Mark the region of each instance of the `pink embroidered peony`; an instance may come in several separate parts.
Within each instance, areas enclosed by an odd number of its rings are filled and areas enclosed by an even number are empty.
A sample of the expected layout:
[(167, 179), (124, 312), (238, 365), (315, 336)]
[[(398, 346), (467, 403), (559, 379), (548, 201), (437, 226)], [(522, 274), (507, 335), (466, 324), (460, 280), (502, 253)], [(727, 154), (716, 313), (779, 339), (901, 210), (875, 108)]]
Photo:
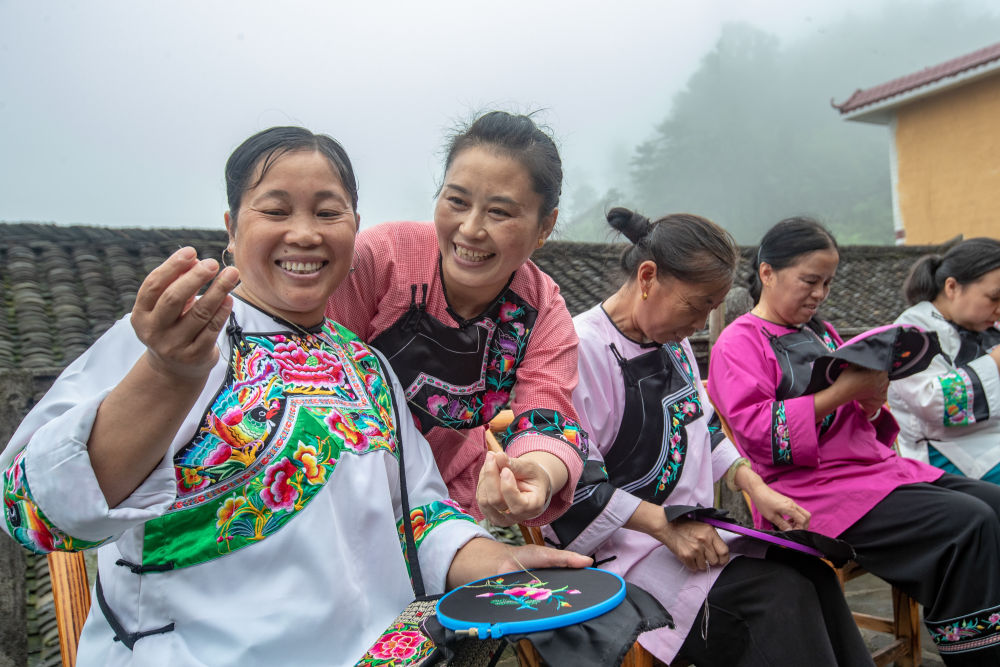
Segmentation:
[(434, 394), (427, 399), (427, 407), (431, 415), (438, 415), (442, 408), (444, 408), (448, 403), (448, 399), (446, 396)]
[(483, 398), (483, 405), (485, 414), (489, 416), (493, 416), (502, 409), (507, 403), (509, 399), (509, 393), (505, 391), (495, 391), (491, 390), (486, 392)]
[(371, 656), (380, 660), (404, 660), (416, 655), (426, 640), (420, 632), (408, 630), (398, 630), (383, 635), (371, 649)]
[(551, 589), (530, 587), (526, 586), (517, 586), (503, 590), (503, 594), (513, 597), (523, 597), (538, 602), (546, 600), (552, 595)]
[(289, 483), (297, 471), (297, 467), (289, 459), (282, 459), (267, 468), (263, 482), (264, 487), (260, 492), (260, 496), (266, 506), (273, 510), (293, 510), (295, 501), (299, 494), (297, 489)]
[(277, 344), (272, 353), (273, 358), (280, 368), (282, 378), (286, 383), (304, 386), (327, 387), (342, 383), (345, 379), (342, 365), (336, 356), (322, 349), (306, 349), (294, 341)]

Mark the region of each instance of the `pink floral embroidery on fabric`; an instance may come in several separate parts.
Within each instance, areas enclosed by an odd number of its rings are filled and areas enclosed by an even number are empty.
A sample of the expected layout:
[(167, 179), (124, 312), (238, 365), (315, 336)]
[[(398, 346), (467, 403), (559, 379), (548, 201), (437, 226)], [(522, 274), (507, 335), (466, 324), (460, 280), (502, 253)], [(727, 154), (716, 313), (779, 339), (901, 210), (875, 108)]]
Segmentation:
[(337, 357), (326, 350), (317, 348), (309, 350), (303, 348), (298, 342), (289, 341), (276, 344), (272, 352), (272, 357), (281, 369), (282, 378), (287, 382), (301, 386), (326, 387), (342, 383), (344, 379), (343, 367)]
[(381, 660), (404, 660), (412, 657), (418, 653), (426, 640), (422, 634), (416, 631), (409, 631), (401, 630), (386, 634), (372, 647), (371, 654), (373, 658)]
[(299, 495), (299, 491), (289, 482), (294, 478), (297, 468), (289, 459), (282, 459), (267, 468), (263, 482), (264, 486), (260, 492), (260, 496), (266, 506), (273, 510), (285, 510), (292, 511), (295, 506), (295, 501)]

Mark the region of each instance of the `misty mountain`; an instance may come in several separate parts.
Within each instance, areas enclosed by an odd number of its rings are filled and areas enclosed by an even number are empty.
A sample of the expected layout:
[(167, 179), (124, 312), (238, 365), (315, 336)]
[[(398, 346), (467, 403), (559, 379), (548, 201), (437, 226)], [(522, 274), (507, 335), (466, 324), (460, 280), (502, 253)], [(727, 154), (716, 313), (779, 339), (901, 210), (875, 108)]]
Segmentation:
[(841, 243), (890, 244), (893, 239), (889, 163), (890, 136), (888, 127), (844, 121), (830, 101), (842, 102), (857, 88), (866, 88), (995, 43), (1000, 35), (1000, 18), (949, 2), (935, 4), (897, 3), (867, 17), (850, 15), (819, 29), (806, 38), (782, 44), (774, 35), (744, 23), (727, 24), (716, 42), (645, 142), (634, 148), (630, 170), (613, 189), (602, 196), (583, 184), (571, 196), (571, 209), (576, 213), (562, 231), (566, 239), (602, 241), (609, 239), (604, 212), (613, 205), (631, 206), (653, 218), (672, 212), (685, 211), (707, 216), (730, 230), (741, 244), (754, 244), (773, 223), (792, 215), (810, 215), (829, 225)]

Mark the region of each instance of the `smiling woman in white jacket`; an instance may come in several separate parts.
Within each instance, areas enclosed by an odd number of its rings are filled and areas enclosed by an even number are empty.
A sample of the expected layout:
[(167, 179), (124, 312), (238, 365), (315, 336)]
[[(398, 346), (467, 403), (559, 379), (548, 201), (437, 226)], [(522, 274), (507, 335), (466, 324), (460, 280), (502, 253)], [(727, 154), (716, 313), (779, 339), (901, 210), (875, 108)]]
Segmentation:
[(951, 473), (1000, 483), (1000, 279), (1000, 241), (989, 238), (974, 238), (959, 243), (943, 255), (926, 255), (914, 265), (904, 285), (904, 296), (911, 306), (898, 317), (896, 322), (916, 325), (937, 332), (943, 351), (924, 372), (891, 383), (887, 398), (901, 429), (898, 442), (902, 455), (924, 460)]

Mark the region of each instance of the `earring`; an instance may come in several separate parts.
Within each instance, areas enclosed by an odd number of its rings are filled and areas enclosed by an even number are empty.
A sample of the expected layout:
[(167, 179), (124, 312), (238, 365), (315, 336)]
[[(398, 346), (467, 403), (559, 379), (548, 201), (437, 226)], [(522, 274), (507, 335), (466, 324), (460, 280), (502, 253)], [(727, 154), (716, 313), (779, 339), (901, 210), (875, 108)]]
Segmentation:
[(538, 239), (537, 248), (542, 248), (545, 243), (545, 239), (543, 238)]
[(227, 252), (230, 257), (234, 257), (232, 251), (228, 248), (224, 248), (221, 254), (221, 262), (223, 267), (227, 268), (234, 265), (230, 264), (227, 260)]
[(642, 293), (642, 300), (646, 300), (648, 297), (648, 292), (644, 291)]
[(353, 274), (355, 271), (355, 266), (352, 265), (349, 269), (349, 274)]

